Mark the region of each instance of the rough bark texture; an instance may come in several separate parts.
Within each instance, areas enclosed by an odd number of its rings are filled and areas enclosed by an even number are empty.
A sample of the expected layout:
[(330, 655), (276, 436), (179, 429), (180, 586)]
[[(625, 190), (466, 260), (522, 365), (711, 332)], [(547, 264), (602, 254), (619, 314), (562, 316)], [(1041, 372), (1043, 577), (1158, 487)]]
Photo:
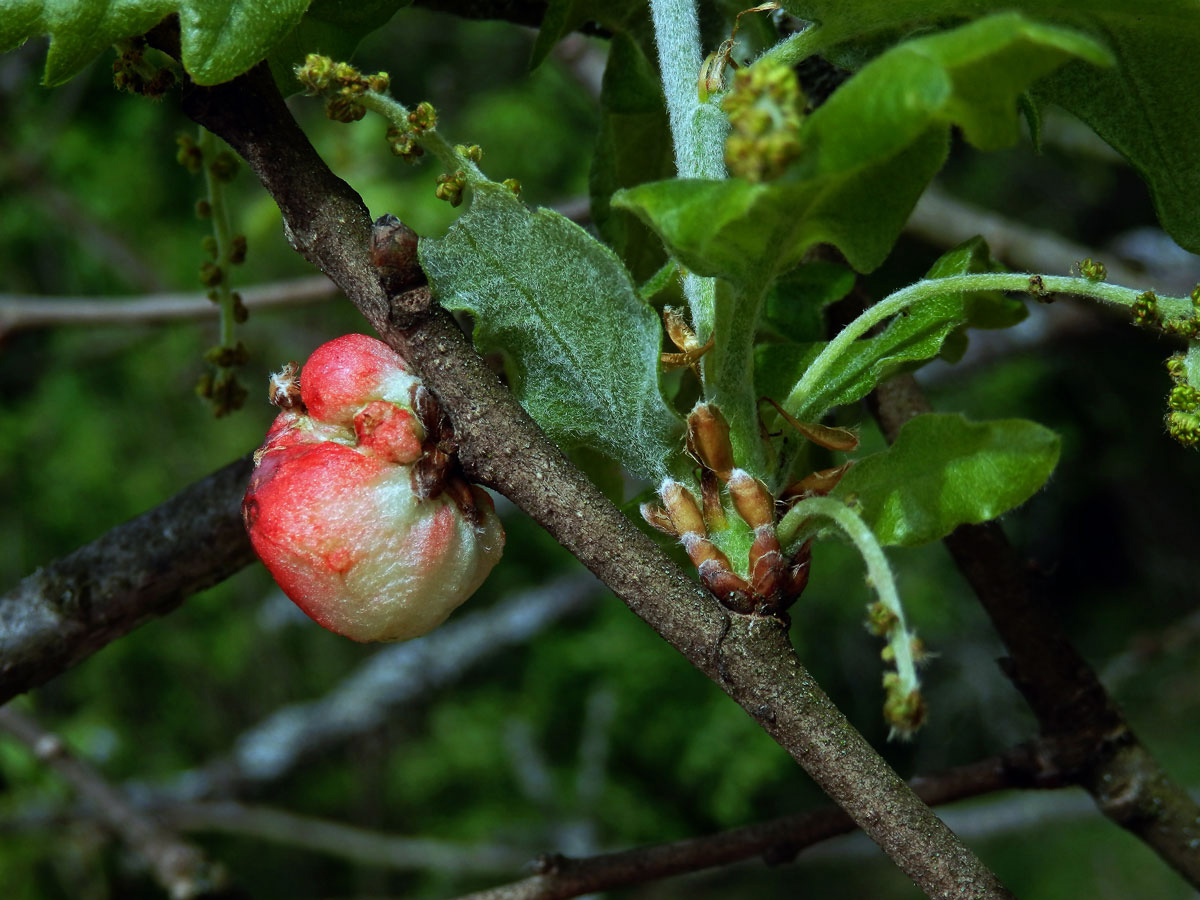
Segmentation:
[[(839, 712), (797, 660), (784, 630), (772, 620), (730, 619), (710, 595), (702, 591), (563, 457), (489, 370), (445, 311), (428, 305), (428, 291), (416, 289), (394, 304), (384, 293), (366, 255), (372, 221), (357, 195), (325, 166), (289, 114), (264, 66), (228, 83), (210, 88), (184, 86), (184, 112), (226, 140), (247, 162), (282, 209), (286, 233), (295, 248), (332, 278), (383, 336), (411, 362), (451, 415), (467, 475), (500, 491), (528, 512), (697, 667), (716, 681), (776, 739), (929, 896), (950, 898), (1010, 896), (996, 878), (905, 785)], [(170, 35), (155, 35), (159, 45), (170, 49)]]
[(240, 518), (240, 500), (252, 467), (248, 456), (229, 465), (144, 514), (107, 532), (104, 536), (25, 578), (12, 590), (0, 597), (0, 703), (38, 686), (149, 619), (171, 612), (188, 596), (226, 579), (255, 559)]
[[(1087, 790), (1105, 815), (1143, 840), (1192, 884), (1200, 888), (1200, 807), (1181, 786), (1172, 781), (1133, 732), (1098, 677), (1034, 593), (1031, 569), (1015, 550), (997, 522), (962, 526), (944, 539), (944, 543), (992, 621), (1009, 654), (1000, 665), (1030, 705), (1046, 738), (1061, 739), (1062, 750), (1058, 765), (1075, 773), (1075, 781)], [(931, 409), (914, 378), (903, 375), (878, 387), (873, 397), (874, 411), (889, 442), (893, 441), (905, 421)]]

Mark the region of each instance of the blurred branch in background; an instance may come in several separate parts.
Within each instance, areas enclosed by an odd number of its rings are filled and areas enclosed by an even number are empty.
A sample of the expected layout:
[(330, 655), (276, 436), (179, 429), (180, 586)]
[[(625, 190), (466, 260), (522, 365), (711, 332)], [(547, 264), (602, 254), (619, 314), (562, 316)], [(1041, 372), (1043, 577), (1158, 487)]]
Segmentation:
[(267, 807), (229, 802), (174, 803), (155, 808), (155, 812), (177, 830), (191, 832), (215, 832), (236, 835), (342, 858), (364, 865), (400, 870), (446, 871), (456, 874), (494, 874), (518, 868), (528, 861), (529, 852), (513, 847), (475, 843), (469, 844), (389, 834)]
[(382, 648), (320, 699), (284, 707), (238, 737), (229, 755), (175, 777), (164, 786), (127, 785), (138, 796), (187, 799), (228, 795), (284, 777), (302, 761), (322, 751), (385, 726), (403, 705), (425, 700), (461, 678), (472, 668), (500, 652), (524, 643), (559, 620), (586, 609), (601, 593), (599, 583), (588, 574), (573, 574), (556, 579), (539, 588), (518, 592), (479, 612), (458, 617), (423, 638)]
[(169, 829), (130, 803), (123, 792), (110, 784), (92, 767), (71, 754), (59, 737), (46, 731), (33, 719), (8, 706), (0, 709), (0, 727), (29, 748), (37, 758), (68, 780), (85, 801), (93, 807), (97, 816), (136, 853), (145, 861), (152, 871), (155, 879), (173, 900), (201, 900), (205, 898), (230, 898), (244, 896), (239, 890), (231, 886), (224, 868), (209, 861), (198, 848), (184, 841)]
[[(71, 326), (151, 324), (186, 319), (215, 318), (220, 310), (203, 292), (167, 292), (130, 297), (71, 297), (0, 294), (0, 338), (17, 331), (37, 328)], [(332, 299), (340, 295), (339, 289), (325, 276), (317, 275), (240, 289), (243, 303), (248, 309), (300, 305)]]
[[(540, 856), (531, 863), (537, 874), (518, 882), (469, 895), (470, 900), (554, 900), (655, 881), (761, 857), (768, 866), (792, 862), (802, 850), (856, 829), (844, 812), (831, 806), (694, 838), (585, 857), (573, 857), (557, 852)], [(190, 802), (157, 797), (138, 807), (138, 815), (152, 814), (179, 831), (225, 833), (300, 848), (378, 868), (488, 874), (510, 871), (529, 862), (529, 852), (517, 847), (483, 844), (465, 844), (390, 834), (262, 806), (227, 802)], [(1055, 742), (1043, 739), (1014, 747), (1002, 754), (910, 781), (912, 788), (931, 806), (1013, 789), (1053, 790), (1071, 785), (1074, 773), (1056, 768), (1065, 751)], [(1005, 798), (1003, 816), (991, 805), (958, 812), (956, 819), (978, 836), (1001, 827), (1011, 829), (1017, 817), (1022, 828), (1030, 823), (1030, 802)], [(23, 829), (60, 826), (93, 813), (89, 808), (68, 816), (60, 812), (12, 816), (2, 827)], [(1055, 801), (1055, 813), (1065, 809), (1074, 817), (1081, 813), (1080, 805)]]

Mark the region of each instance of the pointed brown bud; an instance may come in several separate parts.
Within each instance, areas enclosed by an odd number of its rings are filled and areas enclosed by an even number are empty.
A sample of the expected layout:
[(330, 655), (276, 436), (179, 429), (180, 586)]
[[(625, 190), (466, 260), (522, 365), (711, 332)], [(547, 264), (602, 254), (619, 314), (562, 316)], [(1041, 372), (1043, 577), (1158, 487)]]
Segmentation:
[(688, 416), (687, 445), (690, 453), (705, 466), (713, 470), (721, 481), (728, 481), (733, 465), (733, 452), (729, 434), (729, 425), (716, 405), (702, 402), (696, 405)]
[(749, 552), (749, 561), (750, 583), (755, 593), (765, 600), (772, 600), (783, 588), (786, 576), (786, 566), (773, 525), (766, 524), (755, 529), (755, 537)]
[(764, 525), (774, 524), (774, 501), (766, 486), (743, 469), (733, 469), (728, 480), (728, 488), (736, 510), (747, 524), (756, 529)]
[(643, 503), (640, 507), (640, 512), (644, 520), (650, 525), (659, 531), (673, 538), (681, 537), (675, 530), (667, 511), (663, 507), (650, 503)]
[(662, 314), (665, 328), (670, 339), (678, 349), (685, 352), (696, 350), (701, 346), (695, 333), (679, 308), (669, 307), (664, 307)]
[(759, 402), (769, 402), (783, 419), (807, 439), (827, 449), (848, 452), (858, 448), (858, 438), (856, 434), (848, 429), (803, 422), (786, 412), (779, 403), (768, 397), (762, 397)]
[(702, 515), (694, 497), (684, 485), (666, 478), (660, 487), (659, 492), (671, 520), (675, 532), (681, 536), (691, 533), (702, 536), (706, 533)]
[(715, 560), (709, 560), (698, 566), (701, 583), (726, 607), (735, 612), (747, 615), (755, 611), (755, 600), (749, 587), (744, 580)]
[(810, 572), (811, 550), (811, 539), (802, 544), (792, 556), (787, 567), (787, 577), (784, 588), (784, 596), (790, 601), (800, 596), (808, 583)]
[(708, 539), (694, 532), (683, 533), (681, 540), (685, 550), (694, 565), (698, 568), (709, 562), (717, 564), (728, 570), (730, 566), (728, 557)]
[(847, 461), (841, 465), (814, 472), (788, 486), (784, 491), (781, 497), (783, 501), (812, 496), (825, 496), (833, 490), (852, 466), (854, 461)]
[(390, 295), (398, 294), (424, 284), (426, 279), (418, 261), (417, 253), (418, 235), (395, 216), (388, 213), (375, 221), (370, 242), (370, 259), (386, 292)]

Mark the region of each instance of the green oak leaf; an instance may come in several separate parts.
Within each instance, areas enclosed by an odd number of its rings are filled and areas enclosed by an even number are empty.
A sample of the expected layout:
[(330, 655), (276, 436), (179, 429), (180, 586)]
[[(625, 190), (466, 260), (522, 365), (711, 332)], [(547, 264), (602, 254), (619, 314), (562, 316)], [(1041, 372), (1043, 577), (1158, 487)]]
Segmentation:
[(796, 265), (811, 246), (822, 241), (836, 245), (856, 269), (869, 272), (885, 259), (917, 199), (945, 160), (951, 126), (959, 126), (967, 140), (986, 150), (1013, 144), (1019, 135), (1019, 100), (1030, 84), (1076, 56), (1093, 63), (1105, 63), (1109, 56), (1094, 40), (1067, 29), (1037, 23), (1007, 12), (942, 33), (915, 38), (891, 48), (869, 63), (805, 120), (799, 135), (804, 151), (787, 175), (773, 182), (678, 180), (653, 183), (618, 192), (613, 203), (638, 213), (660, 236), (673, 256), (696, 272), (749, 285)]
[(763, 316), (763, 325), (780, 337), (794, 341), (819, 341), (825, 334), (823, 311), (826, 306), (844, 298), (854, 288), (855, 274), (844, 266), (833, 262), (817, 260), (803, 264), (778, 278), (768, 291)]
[(271, 0), (259, 3), (248, 0), (33, 0), (6, 0), (0, 19), (0, 52), (7, 51), (38, 35), (49, 34), (50, 42), (43, 82), (50, 86), (65, 82), (118, 40), (143, 34), (171, 13), (179, 13), (182, 62), (187, 72), (198, 84), (215, 84), (232, 79), (263, 59), (300, 19), (311, 0)]
[(912, 419), (903, 426), (892, 447), (855, 463), (832, 494), (856, 505), (856, 510), (884, 545), (913, 546), (940, 539), (960, 525), (988, 521), (1028, 500), (1046, 481), (1058, 461), (1061, 440), (1054, 432), (1032, 421), (1016, 419), (971, 422), (957, 414), (925, 414)]
[(667, 177), (674, 172), (674, 154), (659, 77), (655, 67), (637, 40), (623, 32), (616, 32), (611, 39), (600, 95), (600, 123), (589, 178), (592, 220), (600, 235), (622, 258), (637, 279), (648, 278), (663, 262), (662, 247), (643, 222), (626, 210), (612, 208), (612, 194), (621, 188)]
[[(1160, 222), (1179, 244), (1192, 252), (1200, 252), (1200, 210), (1194, 200), (1200, 193), (1200, 153), (1195, 152), (1195, 140), (1200, 131), (1200, 104), (1195, 104), (1194, 48), (1200, 44), (1200, 5), (1191, 0), (1014, 0), (1003, 7), (1023, 10), (1042, 21), (1071, 27), (1091, 36), (1109, 52), (1115, 65), (1102, 69), (1073, 61), (1042, 80), (1032, 91), (1036, 98), (1061, 105), (1088, 123), (1100, 137), (1128, 158), (1150, 188)], [(783, 6), (793, 14), (816, 24), (803, 37), (806, 52), (826, 54), (849, 66), (913, 32), (957, 22), (993, 11), (1000, 4), (978, 0), (859, 0), (850, 4), (839, 0), (784, 0)]]
[(667, 473), (666, 459), (681, 447), (681, 422), (662, 397), (658, 377), (662, 328), (654, 311), (640, 297), (628, 274), (614, 253), (565, 217), (544, 208), (532, 213), (505, 187), (487, 182), (477, 187), (470, 208), (441, 239), (420, 241), (420, 259), (438, 299), (449, 309), (470, 311), (475, 317), (475, 339), (481, 350), (502, 350), (511, 361), (514, 392), (531, 416), (563, 447), (589, 446), (605, 453), (639, 476), (657, 480)]

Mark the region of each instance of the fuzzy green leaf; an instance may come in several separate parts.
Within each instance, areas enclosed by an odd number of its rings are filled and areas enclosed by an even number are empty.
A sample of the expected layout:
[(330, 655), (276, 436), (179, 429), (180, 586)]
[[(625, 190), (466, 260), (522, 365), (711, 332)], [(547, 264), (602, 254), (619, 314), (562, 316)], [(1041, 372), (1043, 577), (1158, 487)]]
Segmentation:
[(913, 546), (940, 539), (962, 524), (986, 522), (1026, 501), (1045, 483), (1058, 460), (1061, 440), (1055, 433), (1032, 421), (1017, 419), (971, 422), (960, 415), (930, 414), (916, 417), (903, 426), (893, 447), (859, 461), (841, 481), (833, 494), (845, 500), (856, 499), (856, 509), (883, 545)]
[(667, 474), (666, 459), (680, 447), (681, 422), (664, 400), (657, 381), (662, 329), (656, 314), (639, 296), (629, 276), (614, 253), (564, 217), (545, 208), (532, 213), (504, 187), (485, 183), (477, 188), (471, 207), (450, 229), (444, 238), (420, 242), (420, 259), (438, 298), (450, 309), (470, 311), (476, 318), (475, 339), (482, 350), (503, 350), (512, 362), (512, 381), (517, 396), (531, 416), (563, 447), (589, 446), (602, 451), (638, 475), (656, 480)]
[(310, 0), (147, 0), (7, 0), (0, 15), (0, 52), (9, 50), (40, 34), (51, 36), (43, 81), (49, 86), (65, 82), (118, 40), (143, 34), (168, 15), (179, 13), (182, 63), (192, 79), (201, 84), (215, 84), (232, 79), (263, 59), (300, 19)]
[(836, 245), (858, 271), (871, 271), (885, 259), (917, 199), (944, 161), (951, 126), (958, 126), (970, 142), (989, 150), (1014, 142), (1018, 135), (1018, 100), (1033, 82), (1074, 56), (1101, 63), (1107, 56), (1096, 42), (1072, 31), (1031, 22), (1016, 14), (1000, 14), (948, 32), (914, 39), (883, 53), (837, 91), (803, 123), (799, 137), (805, 150), (788, 175), (772, 183), (752, 184), (739, 180), (658, 182), (619, 192), (613, 204), (636, 212), (661, 236), (672, 255), (699, 274), (724, 277), (745, 284), (760, 282), (766, 272), (781, 272), (798, 263), (809, 248), (820, 241)]
[[(1156, 0), (1152, 3), (1117, 0), (1016, 0), (1003, 6), (1021, 9), (1038, 19), (1075, 28), (1097, 40), (1111, 55), (1116, 65), (1104, 69), (1073, 61), (1042, 80), (1033, 91), (1038, 98), (1060, 104), (1087, 122), (1101, 137), (1129, 159), (1150, 188), (1160, 222), (1176, 241), (1191, 252), (1200, 252), (1200, 210), (1194, 200), (1200, 193), (1200, 153), (1195, 152), (1195, 136), (1200, 133), (1200, 106), (1194, 102), (1196, 84), (1193, 48), (1200, 44), (1200, 6), (1192, 0)], [(817, 25), (805, 35), (805, 49), (812, 53), (829, 53), (845, 62), (868, 55), (912, 32), (987, 13), (994, 5), (973, 0), (860, 0), (851, 4), (835, 0), (784, 0), (786, 10)]]

